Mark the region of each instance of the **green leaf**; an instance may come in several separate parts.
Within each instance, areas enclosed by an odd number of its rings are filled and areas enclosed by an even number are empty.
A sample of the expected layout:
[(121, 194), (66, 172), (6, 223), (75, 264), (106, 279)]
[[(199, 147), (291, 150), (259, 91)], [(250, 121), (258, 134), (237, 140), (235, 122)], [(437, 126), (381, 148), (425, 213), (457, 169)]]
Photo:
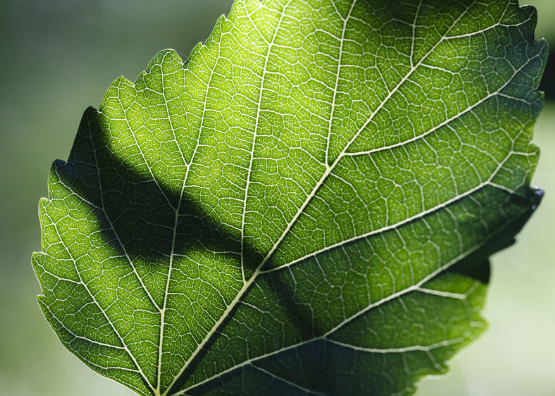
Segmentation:
[(445, 373), (447, 360), (484, 330), (485, 324), (479, 313), (484, 304), (490, 254), (508, 245), (539, 203), (541, 192), (528, 187), (539, 153), (531, 143), (532, 128), (543, 101), (536, 89), (546, 61), (547, 44), (533, 39), (536, 16), (533, 7), (520, 8), (515, 0), (459, 1), (431, 0), (237, 0), (227, 18), (220, 18), (207, 42), (196, 47), (185, 64), (173, 50), (161, 51), (134, 83), (120, 77), (108, 90), (99, 110), (86, 110), (68, 163), (55, 162), (49, 175), (49, 197), (40, 201), (43, 249), (32, 258), (44, 295), (39, 298), (41, 309), (65, 346), (94, 370), (145, 395), (412, 395), (415, 381), (425, 375)]

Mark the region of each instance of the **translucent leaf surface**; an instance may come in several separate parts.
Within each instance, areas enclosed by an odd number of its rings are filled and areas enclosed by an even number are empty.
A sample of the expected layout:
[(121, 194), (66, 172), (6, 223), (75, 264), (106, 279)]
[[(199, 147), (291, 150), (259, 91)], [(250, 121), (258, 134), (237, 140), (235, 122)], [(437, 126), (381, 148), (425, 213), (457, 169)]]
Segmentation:
[(512, 0), (469, 1), (418, 0), (237, 0), (227, 18), (221, 17), (207, 43), (196, 47), (185, 64), (173, 50), (160, 52), (133, 84), (122, 77), (110, 86), (98, 111), (91, 108), (85, 112), (68, 162), (55, 161), (49, 177), (49, 197), (39, 203), (44, 249), (32, 259), (45, 296), (38, 298), (44, 313), (65, 346), (93, 369), (145, 395), (407, 395), (414, 392), (414, 382), (423, 375), (444, 373), (447, 359), (481, 333), (486, 325), (481, 317), (489, 271), (488, 256), (509, 244), (541, 200), (541, 192), (528, 187), (538, 154), (531, 142), (532, 127), (543, 101), (536, 89), (545, 64), (547, 44), (534, 40), (535, 11)]

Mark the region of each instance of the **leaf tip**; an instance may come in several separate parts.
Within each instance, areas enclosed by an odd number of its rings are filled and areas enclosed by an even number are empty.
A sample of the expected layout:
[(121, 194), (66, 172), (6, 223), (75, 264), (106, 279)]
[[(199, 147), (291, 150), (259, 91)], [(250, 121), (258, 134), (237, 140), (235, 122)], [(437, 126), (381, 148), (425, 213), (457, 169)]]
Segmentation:
[(531, 187), (530, 189), (531, 201), (531, 210), (534, 211), (537, 209), (543, 198), (545, 194), (544, 190), (538, 187)]

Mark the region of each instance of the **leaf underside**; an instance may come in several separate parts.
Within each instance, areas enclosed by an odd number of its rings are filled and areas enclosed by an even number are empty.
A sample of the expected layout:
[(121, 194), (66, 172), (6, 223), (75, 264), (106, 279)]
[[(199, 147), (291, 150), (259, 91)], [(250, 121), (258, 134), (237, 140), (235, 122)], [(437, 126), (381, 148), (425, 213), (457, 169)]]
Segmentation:
[(65, 346), (95, 371), (145, 395), (410, 395), (421, 376), (446, 372), (446, 360), (484, 331), (483, 308), (489, 269), (488, 255), (508, 245), (539, 203), (541, 192), (528, 187), (539, 153), (531, 143), (532, 128), (543, 101), (536, 89), (546, 61), (547, 44), (534, 40), (535, 10), (511, 0), (365, 0), (236, 0), (229, 16), (220, 18), (207, 42), (196, 47), (185, 64), (173, 50), (161, 51), (134, 83), (120, 77), (110, 86), (98, 111), (91, 108), (85, 112), (68, 162), (55, 161), (49, 175), (49, 197), (40, 201), (43, 249), (32, 258), (44, 295), (38, 298), (43, 312)]

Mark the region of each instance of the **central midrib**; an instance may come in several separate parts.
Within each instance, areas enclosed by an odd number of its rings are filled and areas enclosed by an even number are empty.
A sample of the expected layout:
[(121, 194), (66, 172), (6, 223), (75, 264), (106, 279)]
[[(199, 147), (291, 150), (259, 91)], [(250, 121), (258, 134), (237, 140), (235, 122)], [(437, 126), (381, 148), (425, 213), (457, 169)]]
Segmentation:
[[(389, 100), (412, 75), (429, 55), (433, 53), (437, 47), (472, 6), (477, 1), (474, 0), (472, 4), (459, 15), (441, 38), (437, 42), (420, 60), (416, 65), (412, 66), (408, 73), (401, 80), (388, 94), (346, 145), (331, 165), (326, 164), (326, 169), (320, 179), (283, 232), (279, 239), (275, 242), (272, 248), (257, 267), (250, 279), (246, 281), (233, 300), (228, 306), (219, 319), (194, 351), (162, 395), (167, 396), (169, 392), (191, 362), (195, 360), (201, 350), (210, 340), (217, 330), (258, 277), (264, 266), (270, 259), (281, 244), (287, 235), (334, 169), (353, 143), (372, 121)], [(339, 74), (341, 67), (341, 59), (339, 59), (338, 72)], [(345, 18), (344, 27), (346, 27), (349, 18)], [(356, 3), (359, 0), (353, 0), (353, 8)], [(263, 86), (264, 81), (261, 81), (261, 91)], [(268, 55), (270, 54), (271, 46), (269, 46)], [(261, 101), (262, 95), (259, 95)]]

